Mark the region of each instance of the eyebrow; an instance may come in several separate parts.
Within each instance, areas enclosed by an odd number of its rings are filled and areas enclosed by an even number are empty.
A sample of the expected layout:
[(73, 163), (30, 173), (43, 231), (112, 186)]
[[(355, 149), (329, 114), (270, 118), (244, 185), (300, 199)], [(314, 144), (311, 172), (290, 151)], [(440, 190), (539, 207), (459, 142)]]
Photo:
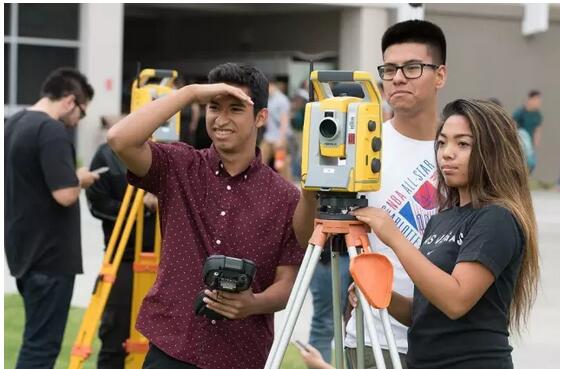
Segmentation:
[[(452, 137), (456, 138), (460, 138), (462, 137), (475, 138), (471, 135), (473, 134), (457, 134)], [(447, 138), (447, 135), (443, 134), (445, 133), (440, 133), (439, 136), (443, 136), (443, 137)]]
[[(241, 107), (245, 107), (245, 105), (241, 100), (237, 100), (235, 101), (230, 103), (231, 108), (232, 107), (236, 106)], [(217, 100), (213, 99), (209, 102), (210, 106), (212, 104), (216, 105), (220, 105), (220, 104)]]
[(403, 65), (411, 63), (423, 63), (423, 61), (419, 59), (409, 59), (411, 60), (407, 60), (399, 64), (394, 63), (392, 62), (388, 62), (384, 64), (386, 65)]

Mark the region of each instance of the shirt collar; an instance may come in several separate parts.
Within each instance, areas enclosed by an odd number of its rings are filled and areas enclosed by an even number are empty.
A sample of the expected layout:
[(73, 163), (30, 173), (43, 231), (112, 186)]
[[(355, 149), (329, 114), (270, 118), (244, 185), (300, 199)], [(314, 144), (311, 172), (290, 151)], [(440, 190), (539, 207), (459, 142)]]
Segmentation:
[[(212, 171), (216, 174), (217, 171), (224, 176), (231, 176), (225, 169), (221, 159), (213, 143), (208, 150), (208, 158), (210, 167)], [(240, 173), (233, 177), (236, 177), (234, 178), (244, 175), (248, 176), (260, 169), (262, 165), (261, 150), (256, 146), (255, 149), (255, 157), (250, 163), (249, 167)]]

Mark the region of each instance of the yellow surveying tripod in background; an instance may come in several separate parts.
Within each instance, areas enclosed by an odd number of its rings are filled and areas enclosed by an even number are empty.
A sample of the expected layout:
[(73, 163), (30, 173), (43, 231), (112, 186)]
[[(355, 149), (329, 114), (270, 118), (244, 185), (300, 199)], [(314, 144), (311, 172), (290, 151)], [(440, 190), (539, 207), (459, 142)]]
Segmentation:
[[(137, 369), (141, 368), (149, 346), (148, 340), (134, 328), (142, 300), (153, 284), (155, 280), (160, 257), (161, 235), (159, 224), (159, 215), (156, 215), (154, 248), (152, 252), (142, 252), (144, 217), (143, 199), (145, 191), (128, 184), (104, 257), (102, 266), (98, 275), (92, 295), (84, 316), (76, 339), (72, 348), (69, 369), (80, 369), (92, 352), (92, 344), (120, 264), (134, 224), (136, 224), (135, 251), (133, 267), (133, 286), (130, 335), (124, 345), (127, 355), (125, 361), (125, 369)], [(143, 69), (132, 85), (131, 112), (135, 111), (142, 106), (173, 91), (177, 70), (167, 70)], [(178, 141), (179, 137), (180, 113), (178, 112), (153, 133), (153, 141), (168, 142)]]

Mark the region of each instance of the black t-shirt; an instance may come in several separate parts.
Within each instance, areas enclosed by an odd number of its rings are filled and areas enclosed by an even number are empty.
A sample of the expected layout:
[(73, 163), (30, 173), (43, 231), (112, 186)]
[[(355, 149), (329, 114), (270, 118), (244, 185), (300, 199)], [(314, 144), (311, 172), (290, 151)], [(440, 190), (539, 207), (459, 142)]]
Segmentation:
[(431, 218), (425, 230), (420, 250), (430, 261), (450, 275), (457, 263), (476, 261), (489, 269), (494, 276), (495, 281), (472, 309), (459, 319), (452, 320), (427, 300), (419, 290), (415, 287), (412, 314), (412, 324), (408, 332), (408, 367), (418, 369), (442, 368), (467, 369), (477, 368), (490, 369), (495, 368), (502, 369), (513, 368), (511, 357), (512, 348), (508, 341), (509, 308), (521, 262), (524, 241), (520, 228), (511, 212), (499, 206), (491, 205), (474, 210), (470, 204), (463, 207), (456, 207), (441, 212)]
[(5, 123), (4, 161), (5, 175), (5, 236), (4, 245), (8, 265), (12, 275), (18, 279), (29, 271), (36, 271), (52, 274), (78, 274), (82, 272), (80, 233), (80, 210), (78, 201), (69, 207), (65, 207), (57, 203), (50, 192), (55, 190), (78, 186), (74, 162), (75, 150), (62, 122), (53, 119), (43, 112), (24, 110), (10, 117)]
[[(112, 151), (107, 143), (100, 145), (94, 156), (90, 165), (90, 170), (97, 169), (103, 167), (109, 167), (109, 171), (101, 174), (100, 179), (96, 181), (85, 191), (88, 202), (90, 212), (95, 217), (102, 220), (105, 245), (108, 246), (109, 241), (128, 185), (126, 177), (126, 167)], [(147, 251), (153, 251), (155, 223), (155, 212), (145, 211), (142, 250)], [(136, 230), (136, 223), (133, 225), (129, 239), (122, 258), (123, 261), (130, 261), (134, 260), (134, 253)], [(123, 227), (119, 236), (123, 234), (127, 218), (123, 221)], [(118, 247), (120, 240), (118, 238), (115, 251)], [(132, 203), (135, 196), (135, 191), (132, 196)]]

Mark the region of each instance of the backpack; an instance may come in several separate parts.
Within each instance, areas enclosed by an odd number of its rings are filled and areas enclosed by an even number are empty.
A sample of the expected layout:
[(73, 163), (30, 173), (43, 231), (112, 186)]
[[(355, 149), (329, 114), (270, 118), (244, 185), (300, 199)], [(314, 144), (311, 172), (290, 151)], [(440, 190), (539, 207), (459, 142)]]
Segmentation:
[(524, 128), (519, 128), (518, 131), (519, 136), (521, 145), (524, 153), (529, 171), (531, 173), (535, 167), (536, 163), (536, 159), (535, 150), (534, 151), (532, 140), (528, 132)]

